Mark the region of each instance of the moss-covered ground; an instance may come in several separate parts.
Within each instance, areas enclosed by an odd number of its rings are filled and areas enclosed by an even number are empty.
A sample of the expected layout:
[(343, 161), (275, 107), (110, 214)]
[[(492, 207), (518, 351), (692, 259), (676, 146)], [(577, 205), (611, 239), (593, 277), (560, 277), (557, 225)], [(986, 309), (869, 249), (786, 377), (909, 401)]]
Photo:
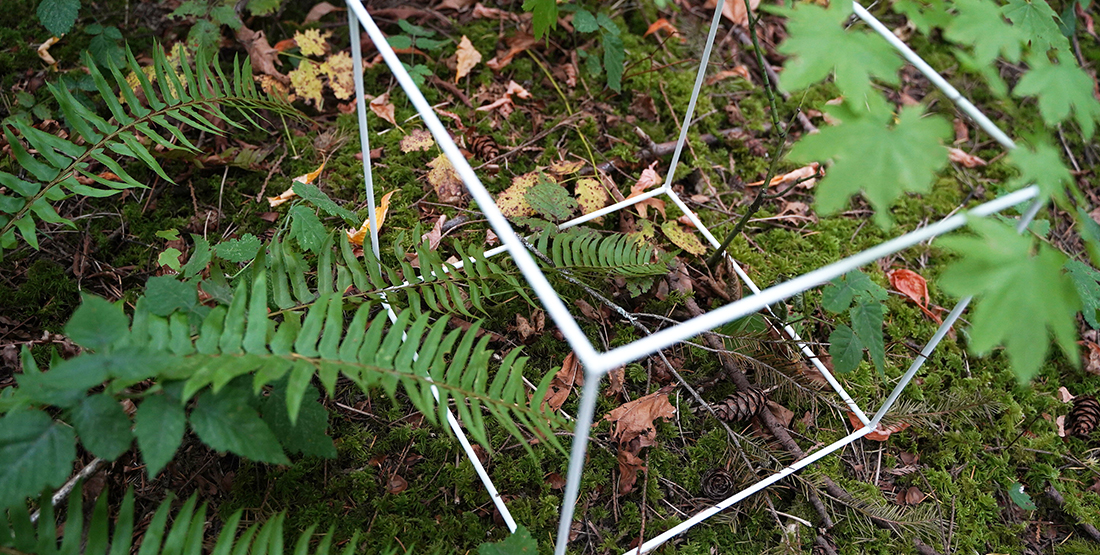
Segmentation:
[[(1100, 525), (1100, 470), (1092, 442), (1058, 437), (1056, 419), (1071, 408), (1057, 396), (1062, 386), (1075, 396), (1097, 393), (1097, 378), (1055, 354), (1031, 383), (1019, 384), (1000, 352), (979, 359), (967, 351), (965, 326), (946, 338), (901, 398), (915, 425), (881, 442), (859, 441), (767, 491), (774, 514), (759, 496), (722, 513), (661, 548), (658, 553), (817, 553), (815, 539), (823, 535), (838, 553), (911, 553), (914, 535), (940, 553), (1096, 553), (1100, 547), (1077, 531), (1078, 524)], [(42, 331), (59, 332), (84, 291), (111, 298), (133, 298), (159, 269), (158, 254), (175, 245), (157, 233), (173, 229), (218, 240), (250, 233), (265, 238), (284, 222), (285, 211), (255, 200), (262, 187), (272, 196), (329, 157), (318, 185), (335, 200), (366, 217), (356, 114), (301, 105), (307, 119), (269, 122), (265, 129), (232, 135), (230, 143), (276, 147), (254, 167), (229, 167), (196, 159), (164, 162), (176, 184), (133, 167), (150, 188), (107, 199), (66, 199), (58, 208), (76, 227), (47, 229), (38, 252), (24, 245), (6, 253), (0, 269), (0, 312), (6, 332), (34, 340)], [(210, 499), (222, 516), (241, 508), (254, 521), (285, 510), (291, 530), (332, 526), (341, 542), (359, 530), (371, 554), (396, 545), (417, 552), (466, 553), (508, 532), (451, 432), (427, 424), (406, 402), (344, 386), (327, 404), (338, 454), (333, 460), (306, 457), (278, 467), (233, 460), (233, 474)], [(635, 126), (658, 143), (674, 140), (692, 85), (706, 23), (701, 10), (631, 2), (599, 7), (621, 28), (628, 66), (621, 94), (606, 89), (604, 78), (581, 69), (570, 87), (561, 69), (579, 47), (593, 48), (587, 38), (562, 33), (520, 55), (498, 74), (481, 65), (457, 86), (478, 105), (494, 101), (510, 79), (533, 93), (510, 116), (473, 110), (443, 87), (424, 86), (428, 101), (462, 120), (466, 137), (485, 135), (504, 153), (549, 130), (541, 139), (485, 168), (480, 175), (494, 195), (509, 187), (514, 177), (561, 160), (618, 161), (610, 177), (625, 194), (649, 161), (636, 159), (644, 145)], [(681, 389), (669, 397), (678, 412), (670, 422), (657, 422), (657, 444), (642, 451), (646, 469), (631, 492), (618, 494), (619, 469), (608, 422), (597, 420), (585, 467), (571, 553), (616, 553), (654, 536), (714, 502), (702, 494), (701, 476), (714, 469), (728, 469), (742, 485), (749, 482), (742, 461), (723, 429)], [(892, 208), (893, 228), (876, 227), (864, 202), (855, 199), (847, 212), (826, 217), (813, 213), (812, 190), (800, 189), (766, 204), (729, 250), (758, 285), (769, 286), (843, 258), (1004, 192), (1009, 170), (995, 146), (971, 127), (972, 138), (960, 147), (993, 162), (981, 168), (948, 167), (928, 195), (904, 197)], [(746, 184), (763, 178), (771, 162), (741, 139), (706, 145), (701, 135), (740, 126), (770, 151), (775, 145), (767, 99), (752, 58), (729, 37), (717, 48), (712, 72), (746, 65), (753, 80), (733, 78), (706, 85), (675, 182), (685, 197), (696, 196), (698, 213), (719, 237), (730, 230), (753, 196)], [(439, 214), (469, 219), (447, 237), (460, 243), (484, 246), (486, 225), (474, 205), (439, 204), (425, 173), (437, 151), (402, 153), (404, 132), (423, 127), (382, 63), (364, 75), (372, 95), (390, 90), (399, 130), (370, 113), (376, 193), (395, 191), (381, 239), (384, 246), (429, 228)], [(51, 50), (63, 72), (46, 71), (31, 48), (44, 34), (34, 21), (34, 0), (5, 0), (0, 36), (0, 88), (7, 116), (32, 110), (15, 99), (21, 90), (52, 111), (46, 87), (26, 88), (34, 80), (79, 79), (79, 53), (90, 45), (82, 27), (95, 22), (120, 26), (136, 54), (187, 29), (141, 31), (131, 2), (84, 3), (78, 28)], [(541, 443), (528, 452), (500, 426), (490, 423), (492, 451), (484, 451), (486, 466), (516, 520), (531, 530), (542, 554), (552, 552), (568, 456)], [(838, 379), (866, 411), (881, 403), (937, 325), (906, 297), (892, 293), (885, 304), (886, 369), (880, 374), (868, 362)], [(853, 426), (832, 393), (779, 386), (768, 397), (793, 413), (792, 433), (803, 449), (818, 448), (847, 434)], [(911, 44), (992, 115), (1025, 130), (1040, 124), (1034, 106), (1009, 107), (986, 91), (978, 78), (955, 69), (945, 45), (915, 36)], [(932, 240), (863, 269), (876, 283), (889, 288), (886, 270), (905, 267), (926, 277), (932, 304), (950, 308), (954, 303), (935, 283), (951, 257)], [(418, 8), (412, 20), (454, 41), (465, 35), (489, 59), (516, 24), (459, 15), (450, 25)], [(819, 289), (789, 300), (785, 311), (805, 338), (821, 350), (837, 320), (822, 309)], [(570, 349), (548, 327), (523, 346), (532, 383), (560, 367)], [(721, 371), (716, 354), (690, 343), (669, 350), (686, 381), (699, 386)], [(789, 345), (727, 326), (720, 331), (741, 335), (744, 351), (795, 373), (803, 365)], [(505, 336), (501, 351), (519, 344), (515, 316), (531, 317), (536, 308), (516, 299), (493, 305), (483, 326)], [(672, 380), (653, 358), (625, 368), (625, 396), (635, 400)], [(805, 493), (829, 477), (861, 500), (859, 507), (825, 497), (835, 526), (826, 532)], [(614, 318), (596, 322), (576, 312), (595, 345), (614, 348), (639, 337), (638, 332)], [(288, 38), (311, 4), (288, 0), (278, 17), (252, 21), (275, 41)], [(682, 296), (650, 293), (620, 302), (639, 313), (684, 317)], [(780, 120), (791, 121), (797, 109), (817, 110), (837, 92), (827, 83), (780, 101)], [(765, 453), (787, 464), (791, 458), (754, 423), (731, 423), (732, 428), (760, 446), (753, 462), (774, 470)], [(686, 41), (642, 36), (651, 22), (672, 14)], [(333, 32), (328, 43), (338, 50), (348, 41), (343, 16), (331, 15), (312, 26)], [(445, 80), (454, 80), (443, 54), (405, 55)], [(1039, 508), (1023, 511), (1008, 495), (1012, 484), (1022, 483)], [(601, 304), (551, 272), (551, 279), (563, 297)], [(934, 111), (954, 120), (956, 113), (937, 92), (927, 92)], [(713, 403), (734, 392), (732, 384), (716, 383), (702, 394)], [(697, 287), (694, 296), (705, 308), (728, 302)], [(597, 419), (621, 404), (624, 399), (600, 395)], [(733, 295), (742, 290), (732, 274), (719, 272), (716, 281)], [(314, 140), (323, 132), (348, 140), (333, 151)], [(1095, 42), (1080, 31), (1085, 59), (1100, 59)], [(802, 218), (783, 217), (792, 201), (812, 207)], [(872, 525), (869, 514), (896, 519), (895, 531)], [(1041, 492), (1053, 484), (1067, 501), (1060, 508)], [(898, 502), (911, 487), (927, 496), (912, 505)], [(1074, 153), (1086, 147), (1079, 134), (1065, 133)], [(697, 277), (703, 259), (680, 253)], [(596, 229), (619, 230), (618, 217), (607, 217)], [(591, 285), (602, 292), (622, 289), (596, 278)], [(1066, 223), (1045, 211), (1039, 215), (1055, 228)], [(569, 415), (577, 409), (575, 393), (562, 408)], [(387, 31), (398, 33), (394, 20), (382, 19)], [(655, 113), (638, 110), (648, 96)], [(764, 23), (774, 30), (782, 21), (769, 16)], [(519, 1), (499, 6), (519, 14)], [(681, 213), (669, 202), (667, 220)], [(464, 132), (444, 117), (456, 137)], [(48, 361), (46, 344), (35, 352)], [(760, 370), (749, 379), (769, 381)], [(797, 167), (782, 161), (780, 173)], [(572, 112), (580, 115), (557, 127)]]

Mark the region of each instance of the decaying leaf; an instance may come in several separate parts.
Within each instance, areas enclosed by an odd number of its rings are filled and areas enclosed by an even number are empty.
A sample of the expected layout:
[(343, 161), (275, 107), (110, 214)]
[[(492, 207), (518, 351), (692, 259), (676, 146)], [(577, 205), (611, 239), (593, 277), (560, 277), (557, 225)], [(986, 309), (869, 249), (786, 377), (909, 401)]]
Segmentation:
[(513, 103), (513, 96), (523, 99), (527, 99), (532, 96), (527, 90), (514, 81), (509, 81), (507, 88), (502, 96), (497, 100), (487, 105), (476, 108), (476, 111), (489, 111), (495, 109), (500, 109), (502, 115), (506, 116), (512, 112)]
[(387, 482), (386, 489), (389, 494), (397, 495), (405, 491), (408, 487), (408, 483), (404, 478), (397, 474), (394, 474)]
[(278, 62), (278, 51), (270, 46), (263, 31), (253, 31), (242, 25), (236, 32), (236, 37), (248, 54), (255, 73), (269, 75), (285, 85), (290, 82), (289, 78), (277, 70), (274, 65)]
[(583, 368), (573, 352), (570, 352), (563, 361), (562, 367), (555, 375), (551, 382), (548, 393), (543, 402), (543, 410), (547, 405), (555, 412), (563, 406), (575, 385), (584, 386), (584, 375)]
[(388, 92), (376, 97), (370, 101), (369, 106), (372, 112), (382, 119), (388, 122), (392, 125), (397, 126), (395, 119), (395, 109), (392, 103), (389, 102), (389, 96)]
[(539, 42), (530, 34), (521, 32), (506, 39), (505, 42), (509, 49), (503, 53), (498, 52), (496, 56), (485, 64), (491, 69), (498, 72), (510, 64), (514, 57), (530, 48)]
[[(659, 175), (654, 169), (657, 163), (655, 160), (644, 170), (636, 183), (631, 186), (630, 194), (627, 199), (641, 195), (648, 189), (654, 186), (660, 185), (662, 181)], [(643, 218), (647, 218), (647, 206), (655, 209), (665, 216), (665, 206), (664, 201), (656, 198), (650, 198), (640, 202), (635, 205), (639, 215)]]
[[(722, 13), (725, 18), (737, 25), (744, 27), (748, 25), (748, 15), (743, 1), (726, 1), (723, 5)], [(707, 0), (704, 5), (704, 9), (713, 10), (717, 4), (717, 0)], [(759, 0), (750, 0), (751, 9), (755, 12), (759, 4)]]
[(273, 197), (267, 197), (270, 207), (276, 207), (297, 196), (293, 189), (293, 182), (312, 184), (322, 172), (325, 166), (327, 160), (323, 159), (319, 167), (313, 171), (296, 177), (292, 179), (292, 186), (277, 196)]
[(978, 167), (987, 165), (986, 161), (979, 157), (968, 153), (958, 148), (950, 147), (952, 148), (948, 148), (949, 160), (968, 168)]
[(323, 84), (321, 80), (321, 71), (317, 64), (308, 60), (302, 60), (297, 69), (294, 70), (289, 73), (290, 82), (297, 95), (313, 102), (314, 106), (319, 110), (323, 108), (323, 101), (322, 92)]
[(612, 370), (608, 374), (609, 385), (604, 391), (604, 396), (611, 397), (622, 396), (625, 392), (625, 367), (621, 366)]
[(559, 176), (571, 175), (579, 171), (584, 166), (584, 162), (580, 160), (556, 160), (547, 168), (546, 168), (549, 173)]
[(913, 486), (897, 494), (897, 503), (904, 505), (916, 505), (923, 501), (927, 496), (918, 488)]
[(644, 462), (634, 453), (626, 449), (620, 448), (617, 455), (617, 459), (620, 472), (618, 490), (619, 495), (625, 495), (631, 492), (637, 479), (637, 472), (646, 470)]
[(576, 199), (582, 214), (586, 215), (605, 207), (610, 200), (610, 195), (599, 181), (593, 178), (582, 178), (576, 182), (575, 189)]
[(461, 79), (466, 76), (473, 67), (482, 60), (482, 55), (472, 44), (468, 37), (463, 35), (461, 40), (457, 48), (457, 64), (455, 80), (456, 84)]
[(430, 170), (427, 175), (427, 179), (434, 189), (440, 202), (447, 204), (459, 203), (464, 198), (465, 190), (461, 180), (455, 171), (450, 161), (445, 154), (441, 154), (429, 163)]
[(639, 440), (638, 446), (643, 447), (656, 445), (656, 433), (654, 421), (658, 419), (669, 420), (675, 416), (676, 410), (667, 397), (674, 387), (667, 386), (655, 392), (619, 406), (606, 415), (604, 419), (614, 424), (611, 436), (620, 446), (630, 445), (635, 438)]
[[(362, 224), (357, 230), (346, 230), (345, 232), (350, 243), (357, 245), (362, 246), (366, 237), (369, 235), (370, 229), (369, 217)], [(380, 231), (387, 216), (390, 199), (396, 190), (383, 194), (378, 206), (375, 207), (376, 223), (378, 229)]]
[(328, 57), (320, 66), (320, 71), (326, 75), (329, 86), (336, 97), (342, 100), (349, 100), (355, 96), (355, 90), (352, 58), (345, 52), (337, 52)]
[(534, 211), (526, 199), (526, 193), (538, 180), (538, 172), (531, 172), (513, 178), (512, 185), (497, 197), (496, 203), (505, 217), (510, 218), (521, 218), (533, 216)]
[(303, 22), (305, 24), (316, 22), (329, 13), (336, 11), (342, 11), (346, 8), (339, 8), (328, 2), (320, 2), (312, 7), (307, 14)]
[[(885, 442), (893, 434), (909, 428), (911, 424), (903, 422), (887, 425), (880, 422), (875, 430), (869, 433), (864, 438), (873, 441)], [(848, 416), (850, 421), (855, 428), (862, 428), (863, 424), (854, 413), (849, 411)]]
[(57, 62), (56, 61), (49, 52), (50, 47), (57, 43), (61, 38), (54, 36), (48, 39), (37, 47), (36, 51), (38, 56), (46, 63), (51, 66), (55, 66)]
[(751, 75), (748, 70), (744, 65), (738, 65), (732, 69), (722, 70), (718, 72), (711, 77), (707, 79), (706, 84), (709, 86), (724, 80), (737, 77), (743, 79), (750, 84), (752, 84), (752, 80)]
[(326, 38), (331, 35), (331, 32), (322, 33), (317, 29), (308, 29), (304, 31), (295, 31), (294, 35), (294, 39), (302, 54), (306, 56), (323, 56), (327, 47)]
[[(814, 176), (819, 174), (820, 170), (820, 166), (816, 161), (808, 165), (779, 176), (772, 177), (769, 188), (773, 190), (786, 188), (800, 181), (798, 187), (805, 189), (812, 189), (816, 182)], [(763, 184), (763, 181), (752, 182), (746, 185), (750, 187), (757, 187)]]
[(665, 18), (660, 18), (649, 26), (643, 36), (648, 36), (661, 30), (668, 32), (671, 36), (681, 38), (679, 31)]
[(431, 133), (422, 129), (416, 129), (401, 139), (400, 148), (403, 153), (407, 153), (415, 151), (428, 151), (435, 143)]
[(692, 231), (683, 227), (677, 221), (667, 221), (662, 224), (661, 229), (664, 234), (673, 244), (689, 253), (696, 255), (700, 255), (706, 252), (707, 248)]
[(907, 269), (895, 269), (886, 273), (892, 287), (906, 296), (920, 306), (927, 307), (929, 301), (926, 280), (917, 273)]

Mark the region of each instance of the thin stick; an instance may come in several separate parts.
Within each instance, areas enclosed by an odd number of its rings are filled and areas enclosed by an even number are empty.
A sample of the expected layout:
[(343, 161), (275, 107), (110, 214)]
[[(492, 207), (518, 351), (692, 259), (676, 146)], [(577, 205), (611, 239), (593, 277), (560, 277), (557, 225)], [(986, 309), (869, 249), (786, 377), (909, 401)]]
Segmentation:
[[(78, 482), (94, 474), (105, 461), (97, 457), (90, 462), (71, 478), (51, 496), (51, 506), (56, 506), (67, 498)], [(36, 523), (40, 516), (41, 509), (34, 511), (30, 518), (32, 523)]]

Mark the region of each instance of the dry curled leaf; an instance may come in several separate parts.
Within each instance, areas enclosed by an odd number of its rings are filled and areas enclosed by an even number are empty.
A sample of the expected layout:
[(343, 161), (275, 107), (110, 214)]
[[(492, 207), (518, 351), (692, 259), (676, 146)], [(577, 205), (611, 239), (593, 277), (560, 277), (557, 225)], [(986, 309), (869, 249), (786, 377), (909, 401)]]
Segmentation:
[(395, 119), (395, 109), (392, 103), (389, 102), (389, 96), (388, 92), (376, 97), (370, 101), (369, 106), (372, 112), (382, 119), (388, 122), (392, 125), (397, 126)]
[[(722, 12), (723, 16), (735, 24), (744, 27), (748, 26), (748, 17), (744, 1), (726, 1), (723, 5)], [(704, 9), (713, 10), (717, 4), (717, 0), (707, 0), (704, 5)], [(755, 12), (760, 2), (759, 0), (750, 0), (751, 9)]]
[(415, 151), (428, 151), (435, 143), (431, 133), (422, 129), (416, 129), (401, 139), (400, 148), (403, 153), (407, 153)]
[(604, 396), (609, 397), (615, 397), (625, 395), (625, 366), (621, 366), (610, 371), (609, 370), (608, 377), (609, 381), (608, 386), (604, 391)]
[(949, 154), (949, 160), (968, 168), (973, 168), (987, 165), (986, 161), (979, 157), (968, 153), (960, 149), (952, 147), (953, 148), (948, 148)]
[(523, 99), (527, 99), (532, 96), (527, 90), (514, 81), (509, 81), (506, 89), (503, 95), (498, 99), (492, 103), (476, 108), (476, 111), (489, 111), (495, 109), (500, 109), (502, 115), (506, 116), (512, 112), (512, 107), (514, 103), (513, 96)]
[(339, 8), (328, 2), (320, 2), (311, 8), (303, 21), (304, 24), (307, 24), (319, 21), (324, 16), (335, 11), (343, 11), (345, 8)]
[(677, 409), (670, 403), (668, 396), (674, 386), (666, 386), (655, 392), (619, 406), (606, 415), (604, 419), (614, 424), (611, 436), (620, 446), (629, 445), (635, 439), (639, 440), (638, 447), (655, 446), (656, 440), (655, 420), (660, 419), (668, 420), (674, 417)]
[[(887, 440), (893, 434), (905, 430), (911, 426), (908, 422), (900, 422), (888, 425), (884, 424), (880, 422), (875, 430), (864, 436), (867, 440), (883, 442)], [(849, 420), (856, 429), (864, 427), (863, 424), (854, 413), (849, 411), (848, 414)]]
[(626, 449), (620, 448), (617, 455), (617, 459), (620, 473), (619, 479), (618, 490), (618, 495), (626, 495), (632, 491), (637, 479), (637, 473), (646, 469), (644, 461), (634, 453)]
[(660, 18), (649, 26), (643, 36), (647, 36), (662, 30), (667, 32), (674, 37), (681, 37), (679, 32), (666, 18)]
[(485, 64), (491, 69), (498, 72), (511, 63), (515, 56), (525, 51), (539, 42), (530, 34), (521, 32), (506, 39), (505, 43), (508, 48), (506, 52), (498, 52), (496, 56)]
[(711, 77), (706, 80), (706, 85), (712, 85), (721, 81), (735, 77), (743, 79), (751, 85), (752, 83), (752, 78), (747, 68), (743, 65), (739, 65), (731, 69), (719, 71)]
[[(389, 203), (390, 199), (396, 190), (389, 192), (382, 196), (378, 206), (375, 207), (375, 217), (377, 229), (381, 229), (388, 213)], [(346, 230), (345, 232), (350, 243), (361, 246), (370, 230), (369, 219), (366, 218), (358, 230)]]
[(242, 25), (236, 32), (236, 37), (247, 52), (255, 73), (268, 75), (287, 85), (290, 81), (288, 77), (277, 70), (274, 65), (278, 62), (277, 56), (279, 52), (268, 43), (263, 31), (253, 31)]
[[(630, 194), (627, 199), (642, 195), (647, 189), (661, 184), (662, 180), (655, 170), (657, 162), (655, 161), (644, 170), (635, 184), (631, 186)], [(662, 216), (665, 216), (665, 204), (663, 200), (655, 198), (650, 198), (639, 202), (635, 205), (639, 215), (643, 218), (647, 218), (647, 207), (651, 207), (660, 212)]]
[[(808, 165), (779, 176), (773, 177), (769, 187), (774, 190), (789, 187), (797, 183), (799, 188), (809, 189), (813, 187), (816, 181), (815, 177), (820, 171), (820, 165), (815, 162)], [(763, 184), (763, 180), (747, 184), (750, 187), (757, 187)]]
[(887, 272), (887, 276), (893, 288), (900, 292), (920, 306), (927, 307), (929, 302), (926, 280), (917, 273), (907, 269), (897, 269)]
[(457, 49), (457, 64), (455, 80), (456, 83), (468, 74), (473, 67), (482, 60), (482, 55), (472, 44), (468, 37), (463, 35)]
[(561, 368), (552, 379), (546, 396), (543, 402), (543, 410), (548, 405), (553, 412), (559, 410), (564, 404), (572, 391), (574, 385), (584, 386), (584, 375), (583, 368), (574, 353), (570, 352), (566, 357)]
[(402, 493), (408, 488), (408, 483), (402, 476), (395, 474), (387, 481), (386, 489), (388, 493), (395, 495)]
[(441, 203), (450, 204), (458, 203), (464, 198), (465, 190), (462, 182), (455, 171), (449, 159), (445, 154), (441, 154), (427, 165), (431, 168), (426, 177), (436, 192), (438, 198)]
[(46, 63), (51, 66), (56, 65), (56, 61), (49, 52), (50, 47), (57, 43), (61, 39), (58, 37), (51, 37), (37, 47), (36, 51), (38, 56)]
[(297, 196), (293, 189), (293, 182), (298, 182), (308, 184), (312, 184), (322, 172), (325, 166), (327, 160), (324, 158), (318, 168), (308, 173), (293, 178), (291, 187), (274, 197), (267, 197), (270, 207), (276, 207)]

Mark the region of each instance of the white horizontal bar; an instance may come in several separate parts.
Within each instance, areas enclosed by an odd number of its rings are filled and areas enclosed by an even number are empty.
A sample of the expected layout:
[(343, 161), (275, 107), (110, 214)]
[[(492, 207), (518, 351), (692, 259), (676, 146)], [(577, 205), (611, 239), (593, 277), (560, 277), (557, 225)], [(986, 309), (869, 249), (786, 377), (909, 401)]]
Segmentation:
[(558, 226), (559, 231), (593, 220), (602, 216), (636, 204), (648, 199), (662, 194), (665, 190), (661, 187), (657, 188), (634, 197), (629, 198), (593, 212), (568, 221)]
[(627, 551), (623, 555), (640, 555), (650, 552), (671, 539), (706, 519), (758, 492), (843, 447), (866, 435), (872, 431), (872, 427), (866, 426), (860, 428), (841, 439), (811, 454), (776, 473), (758, 482), (712, 507), (696, 514), (689, 519), (650, 540), (633, 550)]
[(980, 217), (987, 216), (1035, 197), (1038, 193), (1037, 186), (1031, 186), (978, 206), (968, 212), (957, 214), (921, 229), (909, 233), (765, 290), (758, 294), (740, 300), (628, 344), (604, 353), (589, 366), (593, 372), (605, 373), (616, 367), (631, 362), (726, 323), (751, 314), (768, 306), (831, 280), (868, 263), (918, 243), (961, 227), (973, 216)]

